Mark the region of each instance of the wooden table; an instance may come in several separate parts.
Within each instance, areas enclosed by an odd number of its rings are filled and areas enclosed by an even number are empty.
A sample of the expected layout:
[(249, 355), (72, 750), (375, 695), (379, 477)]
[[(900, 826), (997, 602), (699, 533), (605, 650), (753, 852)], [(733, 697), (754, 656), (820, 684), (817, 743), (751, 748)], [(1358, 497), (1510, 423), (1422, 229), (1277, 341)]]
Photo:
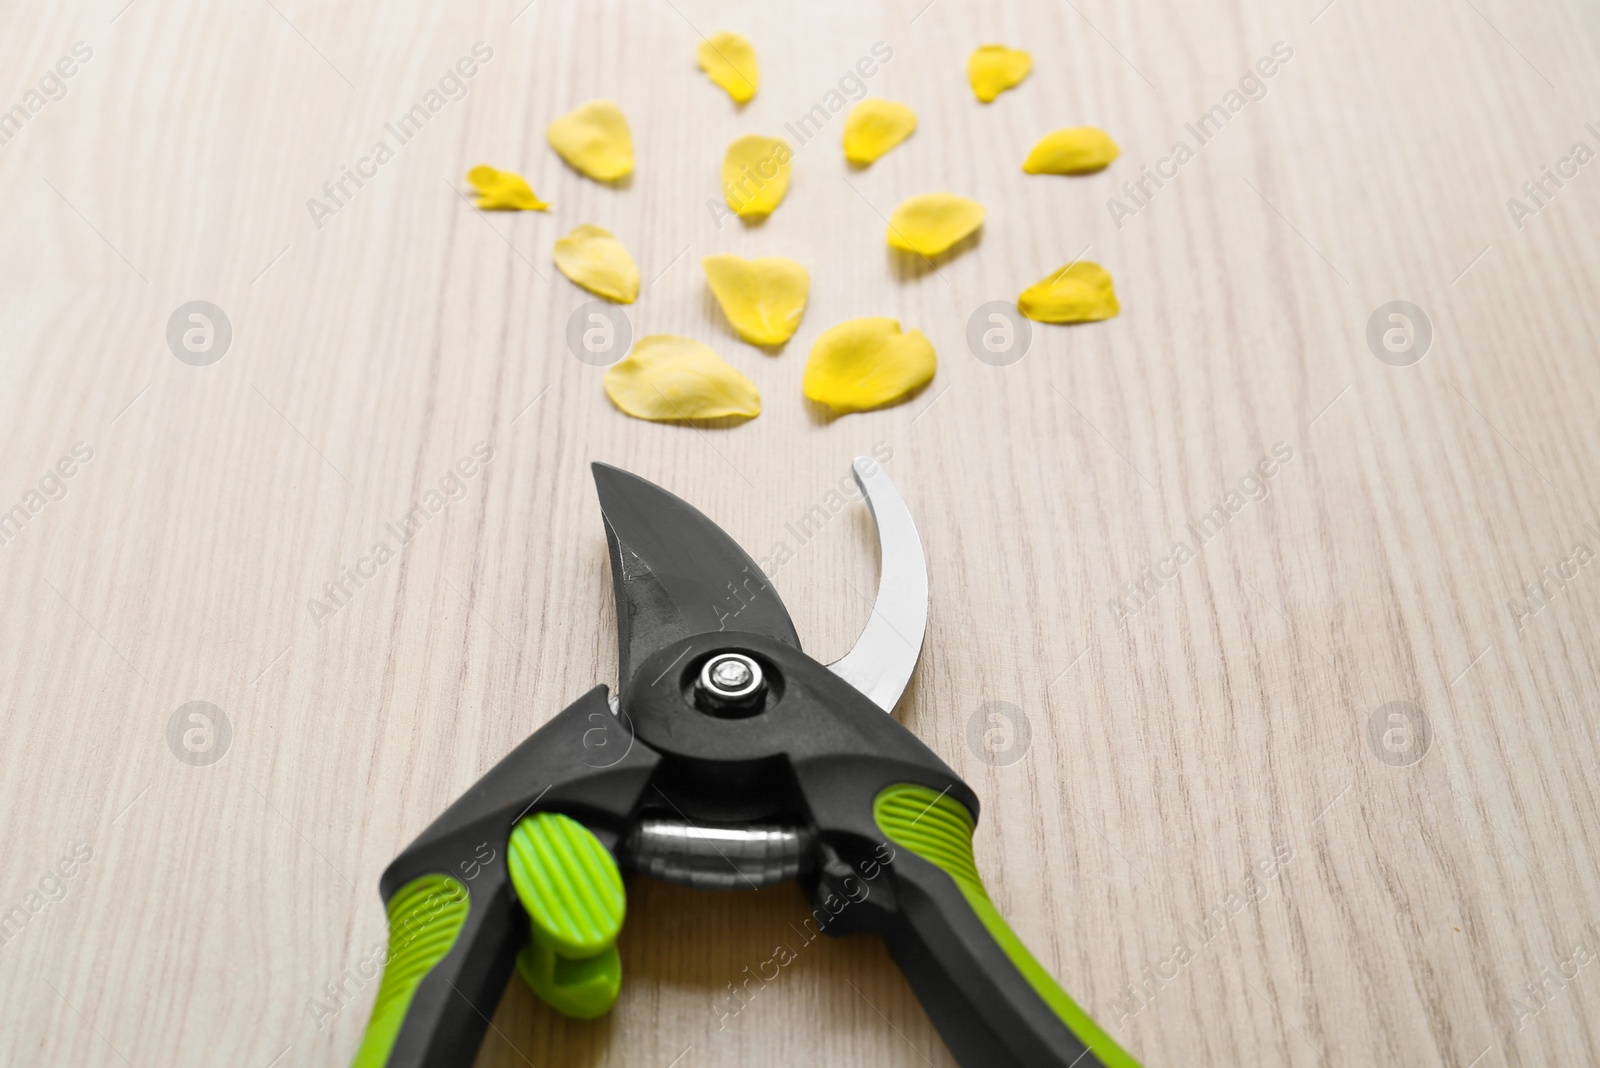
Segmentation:
[[(855, 640), (877, 572), (870, 520), (856, 503), (801, 544), (790, 531), (876, 445), (917, 516), (932, 569), (933, 608), (921, 668), (897, 714), (982, 796), (977, 857), (997, 904), (1044, 963), (1134, 1055), (1151, 1065), (1576, 1065), (1600, 1062), (1600, 809), (1597, 805), (1600, 499), (1596, 348), (1600, 167), (1571, 153), (1600, 148), (1594, 8), (1487, 0), (985, 5), (963, 0), (724, 7), (697, 0), (320, 5), (298, 0), (103, 0), (0, 12), (4, 145), (0, 505), (15, 511), (0, 548), (0, 801), (9, 823), (0, 904), (0, 1063), (52, 1065), (341, 1065), (357, 1046), (377, 983), (362, 977), (384, 935), (378, 873), (450, 800), (570, 699), (615, 672), (614, 613), (589, 460), (618, 463), (687, 496), (762, 559), (786, 541), (794, 554), (773, 575), (812, 654), (831, 660)], [(819, 941), (730, 1013), (728, 995), (787, 942), (806, 906), (794, 887), (719, 896), (631, 879), (620, 1004), (593, 1024), (557, 1018), (514, 981), (495, 1016), (480, 1065), (905, 1065), (953, 1063), (880, 944)], [(652, 425), (621, 416), (564, 339), (585, 294), (553, 270), (552, 241), (583, 221), (618, 233), (646, 280), (629, 329), (704, 339), (760, 385), (763, 415), (735, 429)], [(804, 357), (821, 329), (856, 315), (894, 315), (938, 346), (937, 379), (904, 406), (831, 420), (800, 396)], [(973, 314), (1081, 255), (1113, 272), (1124, 311), (1098, 326), (1034, 326), (1023, 359), (980, 361), (966, 341)], [(812, 271), (811, 302), (795, 339), (774, 355), (739, 342), (709, 295), (698, 260), (711, 252), (791, 256)], [(915, 137), (866, 171), (845, 168), (834, 114), (802, 145), (783, 127), (859, 84), (845, 76), (880, 41), (892, 54), (863, 85), (918, 110)], [(551, 118), (597, 95), (618, 100), (632, 123), (639, 168), (620, 189), (579, 178), (543, 142)], [(723, 146), (746, 131), (788, 136), (797, 149), (789, 197), (764, 226), (718, 217)], [(884, 218), (904, 196), (947, 188), (988, 206), (980, 240), (929, 265), (890, 255)], [(1113, 132), (1124, 156), (1091, 178), (1026, 177), (1019, 162), (1045, 131), (1086, 122)], [(763, 60), (761, 93), (740, 112), (694, 68), (696, 42), (723, 26), (749, 35)], [(481, 161), (521, 171), (554, 211), (487, 216), (465, 202), (463, 172)], [(965, 56), (988, 40), (1030, 48), (1035, 73), (990, 106), (972, 100)], [(394, 531), (479, 441), (493, 457), (412, 531)], [(220, 307), (232, 339), (190, 338), (189, 301)], [(421, 103), (428, 120), (403, 143), (385, 127)], [(493, 53), (458, 84), (445, 76), (478, 42)], [(360, 563), (382, 539), (398, 549), (382, 566)]]

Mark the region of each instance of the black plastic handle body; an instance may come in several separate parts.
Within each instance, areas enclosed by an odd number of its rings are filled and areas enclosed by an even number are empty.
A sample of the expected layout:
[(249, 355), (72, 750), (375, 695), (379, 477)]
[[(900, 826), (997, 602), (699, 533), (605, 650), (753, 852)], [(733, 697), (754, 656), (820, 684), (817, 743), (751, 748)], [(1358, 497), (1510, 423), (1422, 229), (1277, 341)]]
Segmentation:
[[(391, 908), (391, 951), (366, 1041), (355, 1062), (359, 1068), (470, 1068), (512, 971), (517, 952), (529, 939), (527, 916), (512, 893), (506, 858), (508, 837), (519, 819), (537, 810), (562, 812), (581, 822), (610, 848), (649, 781), (659, 759), (648, 747), (634, 745), (631, 732), (610, 712), (605, 687), (594, 688), (525, 740), (450, 807), (386, 869), (379, 886), (386, 903), (428, 877), (446, 876), (466, 892), (466, 914), (447, 950), (420, 975), (396, 975), (393, 990), (404, 1019), (391, 1035), (376, 1035), (392, 968), (404, 962), (396, 948), (397, 924)], [(423, 909), (426, 922), (417, 924), (410, 945), (443, 936), (428, 929), (430, 910)]]
[[(945, 1041), (966, 1068), (1136, 1068), (1136, 1064), (1079, 1009), (1013, 935), (988, 900), (972, 857), (971, 839), (978, 812), (977, 796), (926, 745), (843, 680), (793, 647), (760, 635), (725, 632), (694, 635), (655, 653), (632, 676), (655, 681), (633, 688), (623, 716), (613, 717), (602, 686), (590, 692), (525, 741), (428, 828), (386, 871), (381, 885), (395, 935), (397, 906), (433, 879), (466, 895), (465, 916), (455, 898), (436, 911), (454, 927), (431, 920), (411, 946), (433, 946), (436, 955), (390, 959), (358, 1068), (464, 1068), (471, 1064), (530, 927), (510, 888), (504, 847), (518, 821), (537, 809), (562, 813), (580, 822), (614, 855), (621, 835), (646, 813), (727, 828), (765, 821), (804, 825), (817, 848), (800, 876), (824, 933), (870, 932), (882, 936)], [(762, 706), (733, 718), (697, 706), (693, 680), (710, 658), (732, 650), (758, 660), (769, 683)], [(391, 969), (410, 984), (386, 1002)], [(484, 862), (484, 843), (498, 852)]]

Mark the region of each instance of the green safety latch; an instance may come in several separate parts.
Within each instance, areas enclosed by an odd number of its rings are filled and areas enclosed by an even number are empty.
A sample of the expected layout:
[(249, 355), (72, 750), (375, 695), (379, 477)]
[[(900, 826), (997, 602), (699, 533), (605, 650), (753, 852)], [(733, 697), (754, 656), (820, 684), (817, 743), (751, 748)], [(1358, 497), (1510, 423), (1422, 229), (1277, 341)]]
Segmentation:
[(615, 944), (625, 913), (625, 895), (621, 875), (610, 852), (586, 827), (567, 816), (546, 812), (519, 820), (510, 837), (507, 861), (513, 887), (530, 920), (532, 939), (516, 959), (517, 972), (538, 997), (563, 1015), (583, 1019), (599, 1017), (611, 1009), (620, 993), (621, 963)]

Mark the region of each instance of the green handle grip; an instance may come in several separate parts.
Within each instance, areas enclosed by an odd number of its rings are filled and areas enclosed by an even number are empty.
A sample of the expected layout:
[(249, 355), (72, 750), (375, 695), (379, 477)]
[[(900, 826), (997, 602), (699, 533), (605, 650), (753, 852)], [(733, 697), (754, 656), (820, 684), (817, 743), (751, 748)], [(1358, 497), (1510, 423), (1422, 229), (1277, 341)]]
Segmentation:
[(417, 988), (427, 973), (451, 950), (469, 914), (469, 898), (464, 885), (449, 876), (433, 874), (421, 876), (404, 885), (388, 902), (389, 942), (383, 971), (372, 1014), (351, 1068), (385, 1068)]
[[(994, 1044), (1027, 1030), (1026, 1022), (1037, 1006), (1026, 1004), (1029, 990), (1071, 1034), (1066, 1044), (1050, 1042), (1051, 1064), (1103, 1065), (1107, 1068), (1139, 1068), (1138, 1063), (1103, 1031), (1056, 982), (1020, 941), (990, 900), (975, 864), (972, 843), (975, 822), (967, 808), (954, 798), (920, 785), (898, 784), (880, 791), (873, 804), (874, 821), (886, 838), (948, 875), (960, 894), (931, 895), (912, 921), (921, 927), (904, 954), (917, 965), (906, 972), (928, 1007), (934, 1022), (963, 1063), (1000, 1063)], [(951, 912), (963, 903), (981, 927)]]
[[(470, 889), (462, 882), (445, 874), (423, 874), (403, 884), (388, 901), (389, 948), (372, 1015), (351, 1068), (470, 1065), (482, 1030), (497, 1003), (514, 953), (516, 970), (539, 997), (562, 1014), (589, 1020), (610, 1010), (620, 992), (621, 964), (615, 944), (626, 905), (621, 877), (611, 853), (586, 827), (565, 815), (543, 812), (521, 819), (510, 834), (504, 865), (488, 864), (476, 870)], [(518, 901), (526, 913), (526, 925), (514, 916)], [(493, 964), (504, 952), (505, 972)]]

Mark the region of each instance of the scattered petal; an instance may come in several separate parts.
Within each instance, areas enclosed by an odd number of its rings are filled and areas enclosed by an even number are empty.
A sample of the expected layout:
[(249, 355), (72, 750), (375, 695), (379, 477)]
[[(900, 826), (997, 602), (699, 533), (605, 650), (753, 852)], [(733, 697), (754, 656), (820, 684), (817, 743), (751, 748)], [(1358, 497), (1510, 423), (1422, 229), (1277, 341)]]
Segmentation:
[(573, 282), (602, 297), (620, 303), (631, 303), (638, 295), (640, 280), (637, 268), (624, 246), (608, 231), (589, 223), (578, 226), (555, 243), (554, 258), (557, 267)]
[(549, 204), (540, 200), (523, 177), (513, 172), (497, 170), (487, 165), (479, 165), (468, 172), (466, 177), (479, 194), (475, 205), (481, 210), (548, 210)]
[(936, 368), (936, 353), (930, 341), (916, 329), (902, 334), (899, 321), (888, 317), (864, 317), (840, 323), (823, 332), (812, 347), (802, 381), (805, 397), (826, 404), (838, 414), (869, 410), (897, 402), (932, 379)]
[(708, 282), (724, 313), (742, 338), (758, 345), (779, 345), (789, 340), (799, 325), (808, 297), (809, 277), (805, 268), (793, 260), (777, 257), (748, 260), (734, 255), (721, 254), (704, 257), (702, 263)]
[(904, 201), (892, 213), (887, 234), (888, 245), (895, 248), (915, 252), (931, 257), (945, 251), (977, 230), (984, 221), (985, 209), (975, 201), (947, 193), (917, 195)]
[(583, 174), (600, 181), (610, 181), (631, 173), (635, 165), (629, 125), (619, 106), (610, 100), (598, 99), (588, 102), (552, 122), (547, 129), (547, 137), (551, 145), (569, 165)]
[(847, 162), (859, 165), (869, 164), (882, 156), (910, 136), (916, 129), (917, 119), (913, 110), (905, 104), (878, 98), (867, 98), (857, 104), (848, 115), (843, 135), (843, 146)]
[(768, 215), (783, 198), (788, 187), (792, 152), (784, 140), (758, 135), (747, 135), (734, 141), (728, 148), (722, 168), (722, 184), (726, 201), (736, 214), (742, 217), (756, 217)]
[(1045, 136), (1032, 149), (1023, 165), (1023, 170), (1030, 174), (1086, 174), (1103, 169), (1120, 155), (1120, 149), (1108, 134), (1099, 128), (1084, 126), (1057, 130)]
[(697, 63), (713, 83), (725, 90), (736, 103), (744, 104), (754, 97), (759, 84), (759, 66), (753, 45), (743, 36), (727, 31), (719, 31), (707, 39), (703, 39), (697, 49)]
[(1019, 297), (1017, 305), (1022, 314), (1033, 320), (1050, 323), (1071, 323), (1103, 320), (1115, 317), (1119, 312), (1119, 306), (1114, 290), (1112, 278), (1104, 268), (1092, 262), (1080, 261), (1068, 265), (1026, 289)]
[(628, 356), (608, 369), (603, 379), (606, 393), (619, 409), (636, 418), (659, 421), (712, 419), (730, 416), (754, 417), (760, 413), (760, 398), (754, 383), (718, 356), (712, 349), (697, 340), (673, 335), (653, 335), (639, 339)]
[(1026, 51), (1011, 49), (1002, 45), (982, 45), (972, 53), (968, 63), (969, 81), (979, 101), (985, 103), (991, 102), (1002, 92), (1014, 87), (1023, 81), (1031, 71), (1031, 57)]

